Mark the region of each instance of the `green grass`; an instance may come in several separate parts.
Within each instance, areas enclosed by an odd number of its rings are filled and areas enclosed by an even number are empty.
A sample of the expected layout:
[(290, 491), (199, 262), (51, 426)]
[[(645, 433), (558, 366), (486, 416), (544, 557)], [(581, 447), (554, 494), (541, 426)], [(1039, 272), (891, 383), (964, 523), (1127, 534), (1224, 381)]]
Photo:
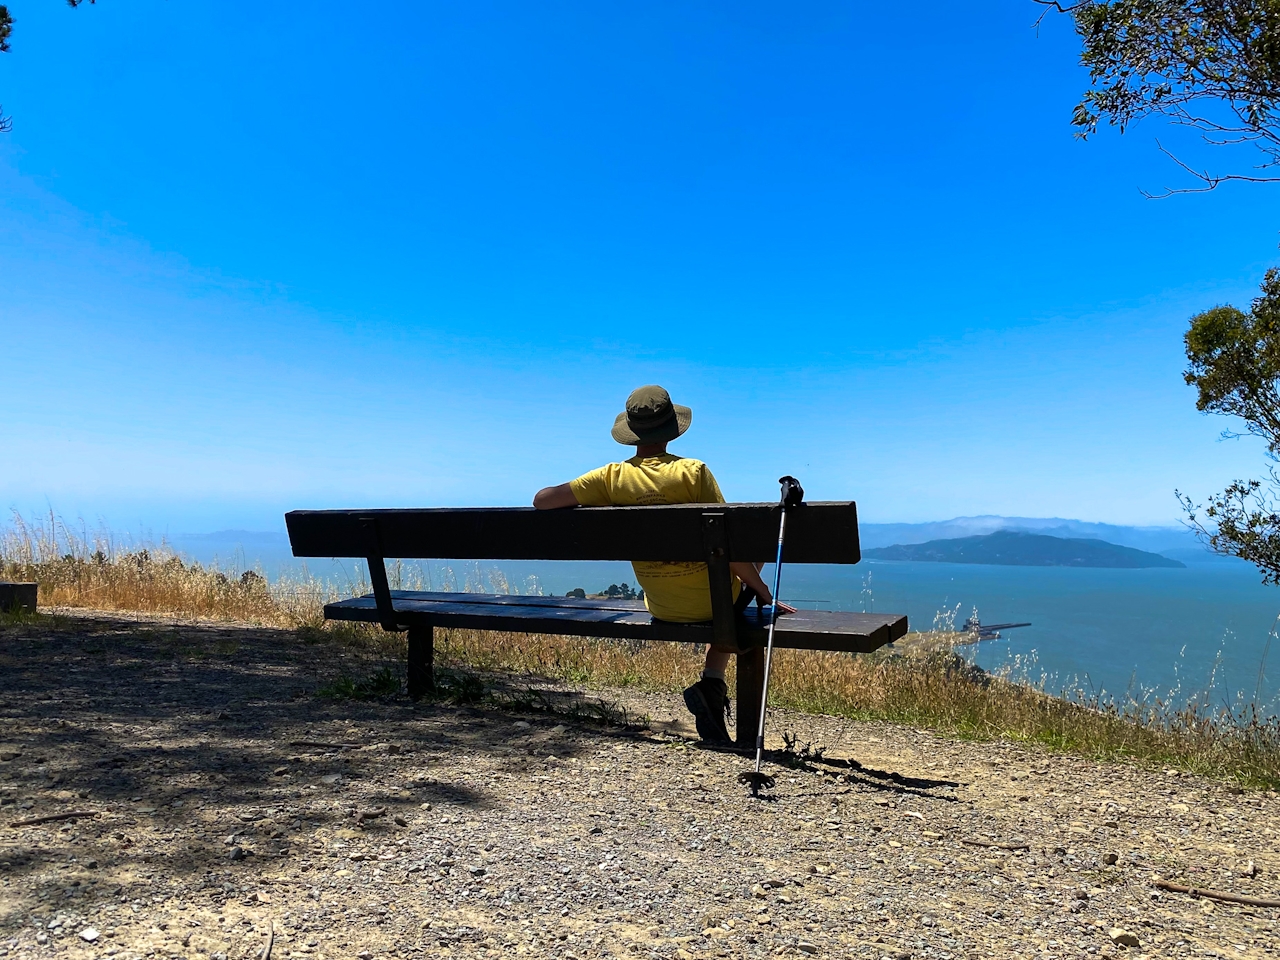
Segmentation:
[(345, 674), (317, 689), (317, 695), (324, 698), (344, 700), (372, 700), (394, 696), (400, 692), (401, 686), (400, 680), (391, 667), (381, 667), (367, 677), (357, 678)]

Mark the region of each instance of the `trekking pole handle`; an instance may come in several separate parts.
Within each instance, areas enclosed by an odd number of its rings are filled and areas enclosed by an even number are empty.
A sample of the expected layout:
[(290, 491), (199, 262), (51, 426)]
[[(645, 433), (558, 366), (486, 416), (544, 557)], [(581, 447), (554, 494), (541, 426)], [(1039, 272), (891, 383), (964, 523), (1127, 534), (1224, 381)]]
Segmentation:
[(781, 486), (781, 503), (784, 508), (788, 506), (796, 506), (803, 502), (804, 491), (799, 481), (793, 477), (788, 475), (780, 478), (779, 482)]

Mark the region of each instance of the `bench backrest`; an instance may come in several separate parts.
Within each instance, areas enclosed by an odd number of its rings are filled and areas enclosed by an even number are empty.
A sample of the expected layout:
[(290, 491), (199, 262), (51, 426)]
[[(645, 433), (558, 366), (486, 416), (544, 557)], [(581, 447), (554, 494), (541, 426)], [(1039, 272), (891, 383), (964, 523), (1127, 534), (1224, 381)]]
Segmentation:
[[(397, 630), (398, 622), (385, 570), (385, 559), (588, 560), (692, 561), (708, 563), (715, 642), (736, 646), (730, 561), (767, 562), (776, 557), (780, 506), (776, 504), (687, 504), (639, 507), (584, 507), (546, 511), (529, 508), (464, 508), (292, 511), (285, 517), (295, 557), (366, 557), (382, 626)], [(861, 560), (854, 502), (815, 502), (788, 508), (783, 562), (852, 564)]]
[[(639, 507), (586, 507), (547, 511), (530, 508), (457, 508), (385, 510), (303, 510), (286, 513), (286, 523), (295, 557), (387, 557), (409, 559), (564, 560), (634, 560), (707, 561), (708, 539), (718, 525), (723, 531), (725, 558), (734, 561), (772, 561), (776, 554), (779, 511), (778, 504), (687, 504)], [(860, 559), (856, 506), (853, 502), (816, 502), (789, 508), (784, 560), (791, 563), (857, 563)]]

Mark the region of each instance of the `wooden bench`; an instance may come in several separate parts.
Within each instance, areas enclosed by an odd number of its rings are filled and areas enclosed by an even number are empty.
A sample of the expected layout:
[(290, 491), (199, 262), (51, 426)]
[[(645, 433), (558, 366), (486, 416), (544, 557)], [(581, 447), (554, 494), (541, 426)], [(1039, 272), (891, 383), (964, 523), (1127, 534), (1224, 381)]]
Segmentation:
[[(770, 562), (776, 554), (779, 508), (778, 504), (688, 504), (644, 507), (589, 507), (544, 511), (527, 508), (500, 508), (292, 511), (285, 516), (294, 557), (366, 558), (374, 593), (326, 605), (326, 619), (377, 623), (387, 630), (408, 630), (408, 693), (415, 699), (432, 691), (435, 626), (632, 640), (716, 643), (738, 649), (737, 726), (739, 743), (753, 743), (759, 715), (767, 624), (754, 607), (735, 613), (729, 562)], [(675, 623), (653, 619), (640, 601), (390, 590), (384, 560), (389, 559), (507, 560), (622, 560), (707, 562), (709, 569), (713, 620), (699, 623)], [(905, 635), (908, 627), (905, 615), (801, 611), (780, 617), (774, 636), (777, 647), (858, 653), (870, 652)], [(802, 563), (853, 564), (860, 560), (856, 507), (853, 502), (815, 502), (788, 509), (784, 565)]]

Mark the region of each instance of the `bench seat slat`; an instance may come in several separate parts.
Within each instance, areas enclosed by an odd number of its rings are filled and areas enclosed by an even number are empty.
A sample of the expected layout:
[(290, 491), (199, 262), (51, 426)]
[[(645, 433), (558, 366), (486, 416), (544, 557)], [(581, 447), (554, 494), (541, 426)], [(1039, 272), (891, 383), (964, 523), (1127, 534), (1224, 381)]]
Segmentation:
[[(619, 639), (706, 642), (711, 639), (712, 623), (674, 623), (652, 619), (640, 601), (605, 600), (407, 591), (393, 591), (392, 596), (397, 619), (407, 624), (417, 620), (439, 626), (583, 636)], [(907, 618), (901, 615), (814, 611), (800, 611), (780, 617), (775, 633), (776, 647), (857, 653), (870, 652), (906, 634)], [(379, 622), (374, 596), (368, 595), (325, 605), (326, 619), (362, 622)], [(750, 607), (738, 632), (742, 647), (765, 644), (768, 624)]]
[(416, 599), (429, 598), (434, 601), (446, 601), (507, 606), (541, 606), (565, 609), (612, 610), (627, 612), (648, 612), (643, 600), (627, 600), (619, 598), (604, 598), (588, 597), (584, 598), (506, 594), (499, 595), (452, 592), (402, 591), (394, 590), (390, 592), (393, 599)]

